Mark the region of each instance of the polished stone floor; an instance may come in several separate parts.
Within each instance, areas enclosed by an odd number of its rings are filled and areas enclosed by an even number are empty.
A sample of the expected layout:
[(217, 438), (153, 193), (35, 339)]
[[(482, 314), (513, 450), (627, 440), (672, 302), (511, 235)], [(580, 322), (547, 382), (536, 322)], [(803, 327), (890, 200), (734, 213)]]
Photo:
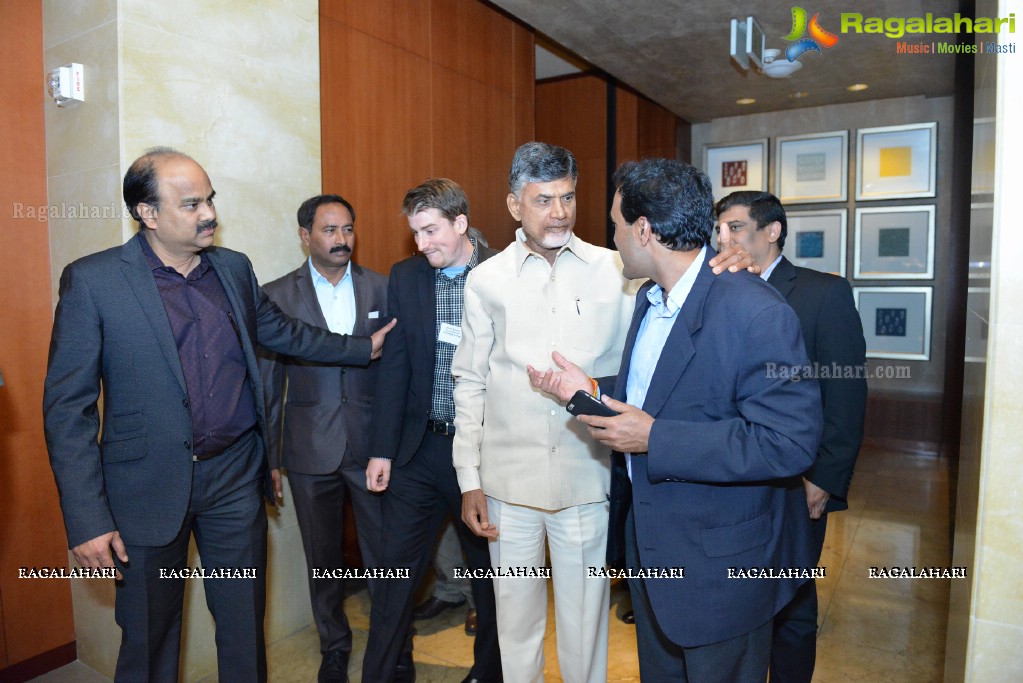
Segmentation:
[[(948, 489), (948, 464), (941, 459), (895, 454), (864, 447), (859, 459), (848, 511), (831, 515), (821, 566), (826, 567), (826, 577), (819, 582), (820, 625), (815, 683), (834, 683), (851, 681), (925, 683), (942, 682), (949, 585), (951, 580), (869, 578), (870, 567), (913, 566), (949, 566)], [(463, 633), (464, 610), (455, 608), (428, 622), (419, 622), (414, 652), (419, 683), (457, 683), (465, 677), (472, 659), (472, 639)], [(315, 681), (319, 663), (318, 640), (312, 625), (268, 647), (269, 681), (282, 683)], [(616, 618), (628, 597), (624, 584), (613, 586), (608, 681), (639, 681), (633, 628)], [(353, 683), (357, 683), (368, 623), (368, 600), (364, 590), (350, 597), (345, 606), (356, 635), (350, 669)], [(34, 680), (90, 683), (109, 681), (78, 662)], [(551, 601), (546, 642), (546, 681), (560, 683)], [(214, 683), (213, 677), (199, 683)]]

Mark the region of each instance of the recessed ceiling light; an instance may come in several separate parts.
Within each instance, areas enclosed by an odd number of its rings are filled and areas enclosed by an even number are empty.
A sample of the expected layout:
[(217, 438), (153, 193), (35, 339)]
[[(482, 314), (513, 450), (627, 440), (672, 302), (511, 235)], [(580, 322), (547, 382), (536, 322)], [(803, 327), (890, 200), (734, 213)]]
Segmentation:
[(742, 105), (747, 105), (755, 103), (757, 101), (753, 98), (745, 97), (746, 98), (741, 98), (736, 101), (737, 104)]
[(794, 99), (800, 99), (808, 97), (809, 93), (805, 91), (798, 91), (789, 94), (788, 97)]
[(846, 87), (847, 91), (856, 92), (868, 89), (868, 85), (864, 83), (857, 83)]

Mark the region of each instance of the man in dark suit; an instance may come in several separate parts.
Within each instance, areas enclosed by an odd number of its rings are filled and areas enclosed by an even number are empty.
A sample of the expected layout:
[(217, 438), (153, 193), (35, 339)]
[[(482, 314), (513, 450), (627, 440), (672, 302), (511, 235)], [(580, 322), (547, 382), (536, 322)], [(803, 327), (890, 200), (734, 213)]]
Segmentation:
[[(804, 365), (806, 361), (797, 318), (777, 292), (745, 271), (714, 277), (707, 262), (715, 253), (707, 244), (714, 221), (710, 179), (687, 164), (663, 158), (625, 164), (615, 175), (616, 191), (611, 213), (626, 278), (650, 277), (637, 296), (637, 304), (613, 393), (602, 401), (620, 414), (613, 417), (582, 416), (592, 436), (626, 457), (613, 463), (612, 500), (632, 497), (625, 522), (625, 560), (635, 613), (642, 679), (763, 683), (768, 671), (772, 619), (813, 569), (805, 504), (798, 476), (812, 463), (821, 429), (820, 397), (813, 380), (770, 378), (769, 365)], [(564, 400), (592, 383), (580, 369), (558, 357), (563, 374), (530, 373), (534, 384)], [(658, 572), (684, 566), (684, 578), (645, 577), (640, 570)], [(612, 388), (606, 378), (600, 388)]]
[[(379, 497), (365, 490), (365, 470), (370, 451), (369, 438), (371, 406), (376, 386), (376, 362), (366, 368), (312, 363), (264, 352), (260, 358), (268, 416), (268, 438), (271, 471), (277, 496), (281, 496), (281, 467), (286, 468), (304, 546), (314, 620), (320, 637), (321, 663), (318, 675), (319, 682), (347, 681), (347, 671), (352, 645), (352, 632), (343, 609), (344, 579), (328, 573), (343, 567), (343, 512), (346, 496), (351, 500), (363, 566), (380, 567), (378, 548), (382, 536)], [(335, 194), (317, 195), (303, 202), (297, 212), (299, 236), (311, 255), (298, 269), (264, 286), (267, 296), (292, 318), (341, 334), (368, 335), (386, 323), (387, 278), (350, 261), (355, 242), (355, 212), (347, 200)], [(370, 577), (367, 581), (371, 597), (376, 581)]]
[[(179, 646), (189, 538), (194, 531), (202, 562), (207, 604), (216, 622), (219, 678), (223, 681), (261, 681), (267, 679), (263, 632), (267, 521), (261, 493), (272, 495), (266, 459), (263, 393), (255, 355), (256, 344), (310, 361), (366, 365), (379, 354), (388, 325), (369, 337), (339, 336), (288, 318), (265, 297), (244, 254), (212, 246), (217, 223), (210, 180), (198, 162), (169, 148), (154, 148), (134, 162), (125, 175), (122, 194), (141, 230), (125, 244), (75, 261), (62, 272), (44, 394), (44, 423), (51, 464), (60, 494), (69, 546), (81, 567), (118, 569), (115, 618), (123, 633), (116, 674), (117, 681), (177, 681)], [(103, 395), (102, 441), (98, 443), (100, 390)]]
[[(788, 232), (785, 210), (776, 196), (765, 192), (743, 191), (724, 196), (717, 205), (718, 223), (729, 226), (732, 241), (744, 245), (761, 269), (761, 275), (785, 297), (800, 319), (806, 351), (819, 383), (824, 417), (823, 434), (814, 464), (802, 475), (816, 556), (819, 563), (824, 543), (828, 513), (849, 508), (846, 500), (862, 438), (867, 392), (865, 373), (865, 343), (860, 319), (847, 279), (793, 265), (782, 253)], [(771, 683), (810, 683), (815, 664), (818, 607), (815, 580), (802, 585), (793, 600), (775, 618), (771, 660)]]
[[(370, 491), (387, 491), (382, 498), (385, 565), (410, 568), (411, 581), (381, 581), (373, 598), (369, 635), (362, 680), (367, 683), (415, 680), (409, 633), (415, 593), (431, 561), (441, 525), (447, 515), (453, 514), (470, 570), (485, 570), (491, 566), (486, 540), (471, 533), (461, 520), (461, 496), (452, 462), (452, 438), (454, 434), (453, 380), (450, 369), (452, 356), (459, 339), (464, 285), (470, 270), (496, 253), (468, 237), (468, 201), (462, 188), (449, 179), (431, 179), (408, 191), (402, 204), (420, 254), (397, 263), (391, 270), (388, 295), (388, 312), (402, 320), (388, 344), (385, 363), (380, 363), (378, 388), (373, 408), (372, 434), (373, 454), (367, 469), (367, 485)], [(465, 681), (493, 682), (502, 679), (492, 579), (475, 577), (471, 582), (478, 617), (473, 666)]]

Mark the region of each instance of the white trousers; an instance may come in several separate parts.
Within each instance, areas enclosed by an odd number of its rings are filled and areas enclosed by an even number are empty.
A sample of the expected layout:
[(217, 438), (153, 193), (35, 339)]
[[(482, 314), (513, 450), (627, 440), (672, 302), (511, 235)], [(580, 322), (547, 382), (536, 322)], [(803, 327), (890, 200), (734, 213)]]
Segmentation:
[[(608, 633), (610, 583), (607, 578), (589, 576), (590, 568), (605, 568), (608, 510), (607, 502), (580, 505), (553, 511), (511, 504), (487, 497), (489, 521), (498, 527), (499, 537), (489, 544), (493, 567), (509, 568), (545, 566), (545, 537), (549, 542), (554, 592), (558, 659), (562, 680), (566, 683), (605, 683), (607, 675)], [(494, 579), (501, 658), (505, 683), (542, 683), (547, 610), (547, 581), (540, 578), (513, 576)]]

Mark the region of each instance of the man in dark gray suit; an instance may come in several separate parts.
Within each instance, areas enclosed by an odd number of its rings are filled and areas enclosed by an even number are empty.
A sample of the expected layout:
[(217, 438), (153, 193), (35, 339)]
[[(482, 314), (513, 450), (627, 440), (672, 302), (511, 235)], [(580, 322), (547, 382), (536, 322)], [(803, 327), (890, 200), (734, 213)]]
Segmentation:
[[(185, 578), (202, 575), (208, 605), (215, 621), (220, 681), (264, 681), (267, 675), (263, 631), (267, 522), (261, 494), (272, 495), (266, 458), (263, 392), (255, 355), (256, 344), (310, 361), (368, 365), (380, 352), (389, 325), (368, 337), (335, 335), (285, 316), (264, 294), (245, 255), (212, 245), (217, 224), (213, 189), (207, 174), (192, 158), (168, 148), (154, 148), (132, 163), (123, 180), (124, 201), (141, 230), (125, 244), (74, 261), (62, 272), (44, 393), (44, 426), (51, 464), (59, 490), (69, 546), (81, 567), (118, 569), (115, 618), (123, 633), (115, 677), (119, 681), (177, 682)], [(202, 563), (201, 573), (187, 567), (188, 542), (194, 532)], [(103, 395), (102, 438), (100, 442), (99, 397)]]
[[(815, 367), (820, 388), (824, 420), (823, 434), (813, 466), (802, 475), (816, 561), (820, 561), (825, 538), (828, 513), (848, 509), (847, 497), (862, 438), (867, 394), (865, 371), (865, 342), (861, 323), (847, 279), (794, 265), (782, 254), (787, 234), (787, 214), (776, 196), (760, 191), (739, 191), (722, 198), (717, 205), (718, 223), (729, 226), (732, 240), (745, 247), (761, 269), (761, 275), (782, 294), (798, 316), (808, 358)], [(770, 678), (773, 683), (810, 683), (815, 665), (818, 603), (814, 579), (802, 585), (787, 606), (775, 616), (771, 652)]]
[[(343, 552), (344, 498), (351, 500), (363, 566), (380, 566), (381, 513), (379, 495), (366, 491), (366, 463), (371, 454), (368, 441), (377, 362), (366, 367), (325, 365), (264, 352), (260, 357), (268, 415), (268, 437), (271, 471), (277, 496), (281, 496), (281, 465), (286, 469), (304, 546), (314, 620), (319, 631), (322, 660), (318, 675), (320, 683), (346, 680), (353, 635), (343, 609), (344, 579), (332, 572), (345, 566)], [(355, 245), (355, 213), (350, 203), (338, 195), (324, 194), (305, 200), (297, 211), (299, 236), (311, 255), (298, 269), (264, 286), (267, 295), (287, 315), (335, 333), (365, 335), (382, 328), (386, 320), (387, 277), (353, 263), (350, 256)], [(367, 582), (372, 597), (375, 579)]]

